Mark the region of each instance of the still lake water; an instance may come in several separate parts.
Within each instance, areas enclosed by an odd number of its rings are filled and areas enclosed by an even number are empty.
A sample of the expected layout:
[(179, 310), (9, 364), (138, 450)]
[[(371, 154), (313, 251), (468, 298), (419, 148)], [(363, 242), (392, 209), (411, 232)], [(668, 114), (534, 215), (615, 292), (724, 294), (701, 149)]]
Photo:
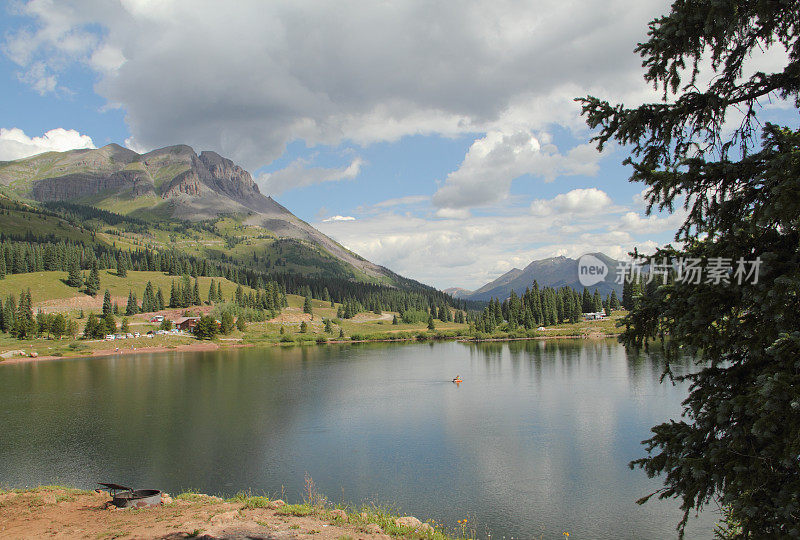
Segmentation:
[[(300, 502), (306, 473), (312, 477), (318, 490), (337, 502), (380, 502), (422, 519), (453, 524), (468, 516), (481, 537), (558, 538), (567, 530), (572, 538), (676, 538), (674, 527), (680, 517), (677, 503), (656, 501), (640, 507), (633, 502), (661, 485), (626, 463), (644, 454), (640, 444), (652, 425), (679, 416), (687, 388), (659, 382), (662, 366), (658, 358), (630, 353), (614, 341), (570, 341), (492, 343), (377, 344), (229, 350), (222, 352), (167, 353), (9, 365), (0, 365), (0, 486), (19, 487), (58, 483), (93, 489), (99, 480), (176, 493), (188, 489), (229, 496), (243, 489)], [(710, 509), (690, 523), (688, 538), (710, 538), (716, 512)], [(459, 387), (449, 381), (458, 373), (465, 380)]]

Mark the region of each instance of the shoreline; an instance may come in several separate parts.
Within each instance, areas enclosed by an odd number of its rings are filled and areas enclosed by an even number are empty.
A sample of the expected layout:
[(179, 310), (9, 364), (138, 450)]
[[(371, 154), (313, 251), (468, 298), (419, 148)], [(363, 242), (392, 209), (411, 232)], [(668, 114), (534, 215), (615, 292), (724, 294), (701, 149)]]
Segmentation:
[(31, 539), (52, 536), (53, 524), (58, 523), (61, 536), (91, 538), (298, 538), (302, 535), (312, 535), (319, 540), (340, 540), (344, 538), (371, 540), (387, 540), (392, 537), (422, 540), (448, 540), (475, 536), (465, 526), (451, 534), (442, 525), (420, 520), (412, 516), (395, 514), (383, 508), (374, 506), (350, 507), (329, 504), (316, 498), (296, 504), (289, 504), (280, 499), (243, 493), (227, 498), (192, 492), (181, 493), (173, 497), (163, 491), (158, 505), (139, 508), (117, 508), (111, 504), (111, 497), (105, 490), (90, 491), (61, 486), (40, 486), (35, 488), (0, 490), (0, 504), (3, 508), (4, 518), (0, 524), (0, 536)]
[(415, 338), (360, 340), (327, 340), (323, 343), (318, 343), (314, 341), (298, 342), (229, 343), (222, 345), (213, 341), (201, 341), (194, 343), (166, 346), (141, 347), (137, 348), (101, 349), (92, 351), (88, 353), (65, 356), (47, 355), (33, 357), (29, 356), (14, 357), (0, 361), (0, 365), (19, 364), (58, 360), (85, 358), (97, 358), (138, 354), (153, 354), (167, 352), (200, 352), (224, 349), (259, 347), (271, 347), (335, 345), (362, 343), (398, 343), (436, 341), (450, 341), (466, 343), (561, 340), (568, 339), (583, 340), (616, 338), (619, 334), (592, 333), (577, 336), (566, 335), (494, 338), (472, 338), (465, 336), (457, 336), (445, 338), (434, 338), (423, 340)]
[[(45, 361), (84, 358), (105, 357), (122, 355), (141, 354), (146, 354), (176, 351), (185, 352), (216, 350), (220, 348), (218, 344), (211, 342), (204, 343), (194, 343), (171, 346), (161, 346), (143, 347), (132, 349), (101, 349), (89, 352), (85, 354), (80, 354), (65, 356), (45, 355), (36, 357), (24, 356), (14, 357), (0, 361), (0, 365), (28, 363)], [(232, 345), (232, 347), (242, 346), (244, 345)]]

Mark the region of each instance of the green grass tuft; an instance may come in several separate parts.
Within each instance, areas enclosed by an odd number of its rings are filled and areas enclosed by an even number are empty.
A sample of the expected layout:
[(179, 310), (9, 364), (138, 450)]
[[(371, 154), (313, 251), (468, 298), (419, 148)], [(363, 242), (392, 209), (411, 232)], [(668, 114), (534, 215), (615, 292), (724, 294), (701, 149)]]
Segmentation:
[(245, 499), (243, 509), (268, 508), (270, 503), (269, 498), (264, 496), (253, 496)]

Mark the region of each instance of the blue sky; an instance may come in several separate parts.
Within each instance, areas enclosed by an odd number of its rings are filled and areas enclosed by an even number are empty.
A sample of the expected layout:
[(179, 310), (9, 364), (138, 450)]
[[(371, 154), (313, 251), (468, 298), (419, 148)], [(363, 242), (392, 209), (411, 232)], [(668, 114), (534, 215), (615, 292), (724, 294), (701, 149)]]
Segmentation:
[[(42, 151), (120, 143), (140, 152), (176, 143), (216, 151), (249, 169), (265, 193), (354, 251), (397, 272), (435, 286), (476, 288), (509, 270), (543, 257), (601, 251), (620, 258), (634, 247), (647, 250), (671, 240), (683, 214), (645, 216), (640, 185), (628, 184), (624, 147), (597, 153), (573, 98), (590, 94), (631, 105), (659, 98), (642, 80), (640, 62), (632, 50), (645, 36), (647, 22), (668, 10), (668, 1), (570, 1), (380, 2), (349, 0), (338, 3), (238, 1), (221, 10), (217, 2), (129, 0), (34, 1), (3, 4), (0, 68), (0, 159), (14, 159)], [(796, 125), (796, 110), (776, 102), (763, 111), (762, 118)], [(764, 70), (780, 66), (782, 51), (768, 51), (753, 63)]]

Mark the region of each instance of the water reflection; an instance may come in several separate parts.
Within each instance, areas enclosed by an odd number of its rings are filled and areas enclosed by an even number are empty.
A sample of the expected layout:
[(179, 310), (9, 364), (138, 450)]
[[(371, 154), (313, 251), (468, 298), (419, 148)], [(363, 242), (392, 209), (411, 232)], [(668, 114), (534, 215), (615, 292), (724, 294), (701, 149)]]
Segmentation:
[[(111, 481), (175, 491), (188, 488), (223, 494), (249, 489), (299, 500), (304, 474), (309, 473), (323, 492), (338, 500), (395, 503), (408, 513), (453, 523), (469, 514), (496, 536), (560, 535), (561, 531), (593, 538), (648, 538), (673, 536), (679, 513), (675, 504), (661, 503), (639, 507), (632, 502), (659, 486), (626, 464), (642, 454), (640, 442), (654, 424), (678, 415), (686, 387), (658, 383), (664, 359), (628, 352), (613, 341), (559, 340), (482, 343), (390, 344), (256, 349), (203, 353), (176, 353), (0, 366), (0, 421), (5, 435), (0, 441), (0, 484), (18, 486), (59, 482), (92, 488), (95, 481)], [(692, 529), (693, 537), (710, 536), (710, 515)], [(459, 373), (465, 382), (457, 386), (450, 381)]]

